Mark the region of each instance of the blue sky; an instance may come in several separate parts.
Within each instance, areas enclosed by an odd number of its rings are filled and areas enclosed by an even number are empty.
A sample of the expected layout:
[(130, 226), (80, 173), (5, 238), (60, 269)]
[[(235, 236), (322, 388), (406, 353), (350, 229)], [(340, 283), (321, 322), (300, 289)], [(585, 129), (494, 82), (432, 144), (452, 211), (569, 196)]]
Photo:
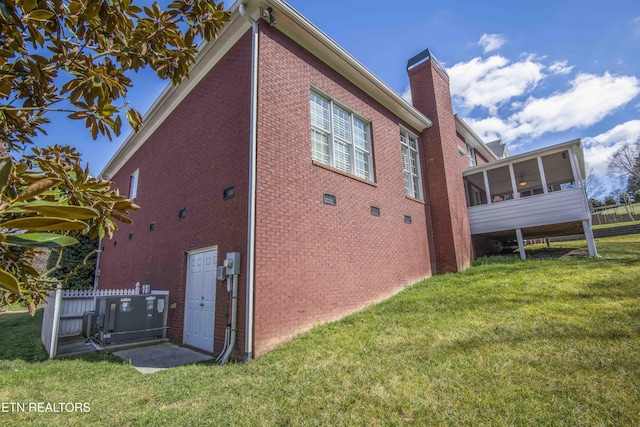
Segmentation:
[[(600, 175), (605, 176), (608, 156), (624, 143), (640, 138), (640, 2), (627, 0), (593, 1), (473, 1), (441, 2), (418, 0), (398, 0), (394, 2), (327, 0), (322, 1), (290, 0), (289, 3), (398, 93), (408, 97), (407, 60), (427, 47), (449, 70), (455, 112), (463, 116), (485, 141), (502, 138), (514, 154), (578, 138), (583, 139), (587, 163)], [(110, 142), (106, 140), (92, 141), (82, 124), (72, 124), (60, 117), (50, 117), (57, 122), (50, 130), (46, 143), (65, 143), (78, 147), (97, 175), (127, 135)], [(142, 112), (146, 111), (166, 84), (146, 73), (135, 76), (129, 102)], [(607, 180), (612, 190), (614, 180)]]

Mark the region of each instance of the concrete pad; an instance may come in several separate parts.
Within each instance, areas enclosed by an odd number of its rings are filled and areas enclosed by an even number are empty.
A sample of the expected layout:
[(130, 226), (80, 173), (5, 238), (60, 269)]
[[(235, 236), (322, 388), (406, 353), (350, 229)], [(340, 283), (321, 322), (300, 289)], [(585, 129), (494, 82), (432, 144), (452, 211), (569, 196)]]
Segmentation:
[(113, 352), (112, 354), (130, 362), (134, 366), (136, 370), (144, 374), (152, 373), (173, 367), (181, 366), (214, 359), (213, 357), (205, 354), (169, 343), (163, 343), (161, 344), (134, 348)]

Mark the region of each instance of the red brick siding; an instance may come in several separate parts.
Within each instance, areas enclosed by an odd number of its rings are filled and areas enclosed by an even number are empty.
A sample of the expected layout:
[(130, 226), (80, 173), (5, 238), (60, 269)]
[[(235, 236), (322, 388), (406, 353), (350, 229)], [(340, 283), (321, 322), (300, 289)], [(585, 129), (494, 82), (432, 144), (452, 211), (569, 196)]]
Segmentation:
[[(102, 242), (105, 249), (100, 262), (100, 288), (131, 288), (138, 281), (142, 284), (150, 284), (153, 290), (170, 290), (170, 305), (175, 303), (177, 308), (169, 310), (169, 337), (182, 342), (183, 332), (187, 251), (217, 245), (219, 266), (226, 252), (238, 251), (242, 253), (239, 300), (244, 303), (247, 229), (248, 155), (250, 98), (251, 40), (247, 33), (222, 59), (175, 110), (113, 178), (123, 194), (128, 193), (130, 176), (136, 169), (140, 169), (137, 202), (143, 209), (132, 213), (133, 226), (121, 225), (113, 240)], [(227, 294), (223, 287), (217, 287), (217, 296), (215, 336), (215, 350), (220, 350), (224, 335)], [(242, 343), (244, 338), (244, 312), (241, 307), (237, 321), (241, 328), (237, 342)], [(223, 188), (235, 184), (236, 196), (223, 202)], [(180, 221), (177, 214), (181, 208), (187, 208), (187, 216)], [(155, 232), (148, 231), (150, 222), (156, 222)], [(133, 232), (133, 240), (128, 239), (129, 232)]]
[(437, 273), (458, 271), (469, 266), (471, 259), (471, 241), (461, 169), (468, 168), (468, 158), (460, 154), (458, 148), (460, 142), (457, 136), (452, 108), (448, 77), (430, 60), (409, 71), (413, 105), (433, 121), (433, 126), (423, 131), (427, 154), (424, 164), (429, 195), (429, 204), (432, 221), (433, 239), (435, 248)]
[[(487, 159), (479, 153), (477, 149), (475, 150), (474, 151), (474, 156), (476, 163), (476, 165), (480, 165), (486, 163), (487, 163)], [(461, 143), (460, 147), (466, 149), (466, 141), (464, 137), (458, 132), (456, 132), (457, 137), (460, 141)]]
[(476, 151), (476, 164), (479, 165), (484, 164), (488, 162), (486, 158), (477, 152), (477, 149)]
[[(389, 296), (411, 282), (431, 274), (424, 204), (407, 198), (404, 189), (399, 132), (401, 121), (356, 87), (274, 28), (261, 26), (260, 41), (256, 253), (255, 306), (255, 356), (260, 355), (312, 326), (338, 318)], [(312, 163), (311, 152), (309, 98), (311, 87), (317, 87), (371, 122), (375, 172), (375, 185), (368, 184)], [(337, 196), (337, 207), (321, 203), (324, 191)], [(370, 205), (379, 206), (381, 217), (370, 215)], [(404, 224), (404, 214), (412, 217), (412, 225)]]

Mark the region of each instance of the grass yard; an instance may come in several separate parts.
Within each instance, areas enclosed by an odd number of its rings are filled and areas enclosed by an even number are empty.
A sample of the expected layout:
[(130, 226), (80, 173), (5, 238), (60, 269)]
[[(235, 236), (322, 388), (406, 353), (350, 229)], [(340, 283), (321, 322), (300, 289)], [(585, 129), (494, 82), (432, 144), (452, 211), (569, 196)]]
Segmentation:
[[(324, 426), (467, 425), (510, 426), (525, 425), (640, 426), (640, 234), (597, 240), (598, 250), (606, 259), (576, 257), (520, 261), (509, 256), (482, 260), (463, 273), (440, 276), (418, 283), (389, 300), (334, 323), (319, 327), (249, 364), (233, 364), (221, 367), (208, 363), (176, 368), (144, 376), (116, 358), (98, 355), (70, 360), (49, 361), (39, 343), (39, 318), (13, 312), (0, 314), (0, 402), (89, 402), (89, 413), (22, 413), (0, 412), (0, 425), (86, 425), (125, 426), (129, 425), (240, 426), (279, 425)], [(584, 242), (553, 243), (552, 247), (587, 248)]]
[(598, 229), (617, 228), (615, 227), (634, 225), (640, 224), (640, 221), (625, 221), (627, 222), (623, 222), (604, 224), (597, 224), (592, 226), (593, 230)]
[(596, 208), (596, 212), (601, 214), (610, 215), (627, 215), (628, 211), (630, 210), (632, 214), (640, 213), (640, 203), (634, 203), (626, 206), (622, 205), (619, 205), (615, 207), (610, 207), (604, 206)]

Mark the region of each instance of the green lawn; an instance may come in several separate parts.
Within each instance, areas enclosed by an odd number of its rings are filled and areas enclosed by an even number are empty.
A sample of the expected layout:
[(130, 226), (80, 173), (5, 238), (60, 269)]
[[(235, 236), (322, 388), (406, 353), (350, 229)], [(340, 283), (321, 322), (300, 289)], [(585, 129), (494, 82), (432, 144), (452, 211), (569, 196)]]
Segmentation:
[[(511, 257), (484, 259), (463, 273), (438, 276), (415, 285), (389, 300), (337, 322), (317, 328), (253, 362), (221, 367), (208, 363), (172, 369), (145, 376), (113, 357), (103, 356), (49, 361), (39, 345), (39, 318), (16, 312), (0, 314), (0, 402), (89, 402), (90, 413), (0, 413), (0, 425), (103, 425), (107, 426), (146, 425), (186, 426), (327, 425), (361, 426), (428, 425), (512, 426), (525, 425), (640, 426), (640, 234), (597, 240), (598, 250), (605, 260), (578, 257), (520, 261)], [(584, 242), (553, 243), (551, 247), (586, 248)]]
[(629, 209), (633, 214), (640, 213), (640, 203), (634, 203), (627, 206), (620, 206), (608, 208), (604, 206), (596, 209), (596, 211), (601, 214), (606, 214), (627, 215)]
[(635, 225), (640, 224), (640, 221), (625, 221), (627, 222), (623, 222), (604, 224), (597, 224), (592, 226), (593, 230), (598, 229), (615, 228), (617, 227), (624, 226)]

